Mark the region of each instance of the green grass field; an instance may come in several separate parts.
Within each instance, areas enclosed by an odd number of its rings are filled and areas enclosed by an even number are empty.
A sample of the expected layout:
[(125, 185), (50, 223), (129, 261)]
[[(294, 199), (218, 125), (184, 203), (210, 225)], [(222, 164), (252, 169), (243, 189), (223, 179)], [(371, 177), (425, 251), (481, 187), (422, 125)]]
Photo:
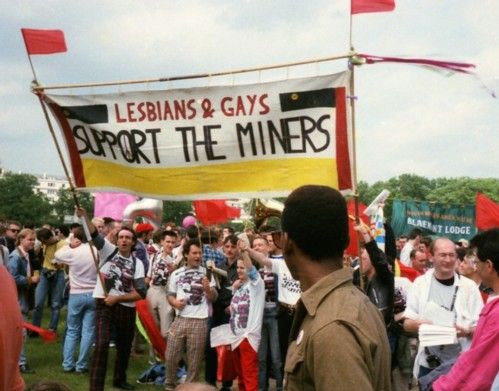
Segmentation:
[[(44, 379), (48, 380), (61, 382), (66, 385), (73, 391), (79, 391), (88, 390), (89, 384), (89, 374), (64, 373), (62, 367), (62, 335), (65, 329), (66, 323), (66, 306), (61, 312), (61, 316), (58, 329), (58, 340), (54, 343), (44, 343), (41, 338), (29, 338), (26, 344), (26, 352), (28, 361), (28, 365), (37, 372), (33, 374), (22, 374), (27, 387)], [(141, 373), (150, 367), (148, 363), (148, 353), (140, 355), (131, 355), (129, 367), (127, 372), (128, 382), (134, 385), (136, 390), (162, 390), (160, 386), (136, 384), (136, 381)], [(108, 365), (105, 390), (113, 390), (112, 383), (112, 375), (114, 366), (115, 348), (110, 348), (109, 352)], [(47, 327), (48, 323), (49, 308), (45, 308), (42, 327)]]

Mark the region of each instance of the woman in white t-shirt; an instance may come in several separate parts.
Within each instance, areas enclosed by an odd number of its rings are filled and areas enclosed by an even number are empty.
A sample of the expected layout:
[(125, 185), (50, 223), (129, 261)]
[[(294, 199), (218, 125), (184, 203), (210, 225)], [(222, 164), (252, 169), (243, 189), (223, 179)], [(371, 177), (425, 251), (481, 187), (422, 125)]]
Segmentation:
[(255, 267), (252, 264), (249, 256), (246, 251), (242, 251), (242, 260), (238, 260), (237, 265), (238, 280), (234, 283), (233, 288), (234, 293), (231, 301), (230, 310), (231, 314), (230, 321), (230, 328), (235, 338), (232, 344), (234, 361), (238, 376), (238, 383), (239, 389), (249, 391), (258, 390), (258, 373), (259, 369), (258, 350), (261, 337), (261, 331), (263, 316), (265, 293), (264, 283)]

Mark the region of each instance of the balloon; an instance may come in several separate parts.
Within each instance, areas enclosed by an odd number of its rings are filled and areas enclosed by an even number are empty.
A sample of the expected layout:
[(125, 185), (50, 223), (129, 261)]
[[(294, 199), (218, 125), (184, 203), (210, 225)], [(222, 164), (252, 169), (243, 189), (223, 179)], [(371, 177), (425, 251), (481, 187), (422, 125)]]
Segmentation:
[(195, 217), (189, 215), (184, 218), (182, 222), (182, 227), (185, 228), (186, 228), (192, 225), (196, 225), (197, 221)]
[(142, 219), (151, 224), (157, 229), (161, 226), (161, 222), (163, 213), (163, 202), (160, 200), (146, 198), (141, 199), (141, 200), (130, 203), (125, 209), (123, 213), (123, 221), (133, 221), (137, 217), (142, 217)]

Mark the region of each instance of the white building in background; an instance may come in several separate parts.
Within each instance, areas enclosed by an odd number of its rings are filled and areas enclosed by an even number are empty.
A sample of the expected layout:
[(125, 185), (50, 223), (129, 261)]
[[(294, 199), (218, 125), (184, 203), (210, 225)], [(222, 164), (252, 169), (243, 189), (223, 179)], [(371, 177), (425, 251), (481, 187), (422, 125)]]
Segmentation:
[(48, 198), (50, 202), (54, 202), (58, 200), (58, 193), (59, 189), (64, 188), (64, 189), (69, 187), (68, 181), (63, 177), (50, 176), (46, 174), (42, 175), (43, 176), (36, 175), (38, 181), (38, 185), (34, 188), (39, 192), (45, 194)]

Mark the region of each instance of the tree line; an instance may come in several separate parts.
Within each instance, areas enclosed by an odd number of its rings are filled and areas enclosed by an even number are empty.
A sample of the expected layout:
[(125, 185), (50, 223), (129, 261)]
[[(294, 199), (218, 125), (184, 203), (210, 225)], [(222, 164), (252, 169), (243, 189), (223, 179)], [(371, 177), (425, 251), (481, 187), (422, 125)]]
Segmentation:
[(467, 177), (447, 178), (444, 177), (432, 179), (412, 174), (403, 174), (397, 177), (393, 177), (385, 181), (378, 181), (371, 185), (363, 181), (359, 181), (358, 188), (359, 200), (368, 206), (382, 190), (386, 189), (390, 191), (390, 195), (385, 204), (384, 215), (390, 220), (392, 209), (392, 202), (394, 199), (405, 200), (435, 202), (446, 204), (461, 205), (475, 205), (476, 192), (481, 192), (494, 201), (499, 203), (499, 179), (491, 178), (471, 178)]
[[(432, 179), (412, 174), (403, 174), (384, 181), (378, 181), (371, 185), (361, 180), (358, 185), (359, 200), (367, 205), (384, 189), (389, 190), (391, 194), (385, 205), (385, 216), (389, 218), (391, 214), (391, 204), (393, 199), (435, 202), (463, 205), (474, 204), (476, 192), (480, 192), (499, 203), (499, 179), (491, 178), (479, 179), (466, 177), (452, 178), (438, 178)], [(26, 223), (30, 222), (38, 226), (44, 223), (59, 224), (63, 222), (65, 215), (72, 215), (74, 211), (74, 204), (73, 197), (69, 189), (60, 189), (58, 194), (59, 199), (52, 203), (45, 195), (36, 191), (37, 178), (29, 174), (21, 174), (7, 173), (0, 178), (0, 220), (13, 219)], [(182, 218), (192, 210), (191, 201), (164, 201), (163, 208), (163, 216), (165, 221), (171, 221), (181, 225)], [(91, 194), (84, 192), (78, 192), (79, 203), (89, 211), (93, 211), (93, 200)]]

